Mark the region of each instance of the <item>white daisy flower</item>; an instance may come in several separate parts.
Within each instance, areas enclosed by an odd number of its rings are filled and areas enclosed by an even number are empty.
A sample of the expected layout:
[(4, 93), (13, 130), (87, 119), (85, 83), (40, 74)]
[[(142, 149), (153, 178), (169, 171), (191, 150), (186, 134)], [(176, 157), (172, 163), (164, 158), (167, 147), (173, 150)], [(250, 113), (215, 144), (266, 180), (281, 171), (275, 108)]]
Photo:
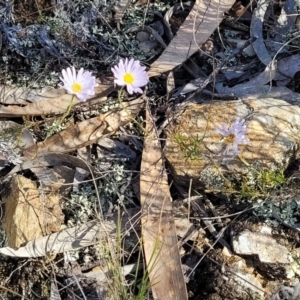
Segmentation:
[(230, 149), (232, 147), (234, 154), (237, 155), (239, 154), (238, 145), (241, 144), (246, 144), (250, 141), (249, 140), (245, 135), (249, 132), (248, 131), (245, 124), (245, 120), (240, 120), (240, 118), (237, 118), (233, 125), (229, 127), (225, 124), (224, 123), (220, 126), (222, 127), (215, 126), (215, 130), (224, 137), (224, 141), (227, 145), (225, 150), (223, 154), (225, 155), (229, 155)]
[(140, 65), (140, 62), (133, 59), (128, 60), (126, 57), (125, 61), (121, 59), (118, 65), (115, 66), (111, 69), (113, 73), (115, 78), (114, 83), (120, 86), (126, 86), (127, 90), (129, 94), (138, 93), (143, 93), (141, 87), (145, 86), (148, 82), (148, 76), (146, 72), (146, 68)]
[(63, 88), (67, 91), (67, 93), (76, 95), (80, 101), (81, 101), (85, 102), (89, 97), (94, 95), (95, 93), (94, 88), (99, 85), (96, 83), (96, 79), (92, 74), (92, 73), (88, 71), (84, 71), (83, 67), (78, 71), (78, 75), (74, 67), (71, 68), (63, 69), (62, 72), (62, 77), (60, 77), (60, 78), (63, 83), (64, 84), (60, 86)]

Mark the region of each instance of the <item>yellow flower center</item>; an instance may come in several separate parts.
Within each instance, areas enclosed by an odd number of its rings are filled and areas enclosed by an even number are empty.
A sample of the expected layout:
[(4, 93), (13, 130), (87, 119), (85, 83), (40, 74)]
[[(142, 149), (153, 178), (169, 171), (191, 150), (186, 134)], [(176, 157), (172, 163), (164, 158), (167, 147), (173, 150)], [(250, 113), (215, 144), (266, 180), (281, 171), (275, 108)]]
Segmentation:
[(74, 83), (71, 88), (72, 88), (73, 92), (76, 93), (83, 91), (82, 90), (82, 85), (78, 83)]
[(134, 76), (133, 78), (132, 74), (128, 73), (126, 73), (123, 78), (125, 83), (128, 84), (132, 84), (134, 81)]
[(231, 134), (227, 136), (224, 140), (225, 143), (228, 144), (232, 144), (233, 143), (235, 139), (235, 135), (233, 134)]

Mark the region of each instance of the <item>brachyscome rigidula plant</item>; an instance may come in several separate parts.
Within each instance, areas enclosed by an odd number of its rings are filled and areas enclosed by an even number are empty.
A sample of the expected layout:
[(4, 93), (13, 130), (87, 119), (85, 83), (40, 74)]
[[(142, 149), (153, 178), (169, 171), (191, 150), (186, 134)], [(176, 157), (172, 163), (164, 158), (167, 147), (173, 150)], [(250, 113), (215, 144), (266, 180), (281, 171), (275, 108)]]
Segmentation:
[(249, 140), (245, 135), (249, 132), (248, 131), (245, 124), (245, 119), (241, 120), (240, 118), (237, 118), (235, 122), (229, 127), (226, 124), (222, 123), (221, 127), (219, 127), (215, 125), (215, 129), (217, 133), (221, 134), (226, 145), (226, 148), (223, 154), (226, 155), (230, 155), (230, 151), (232, 147), (235, 156), (239, 154), (238, 144), (246, 144), (250, 141)]
[(121, 59), (118, 65), (115, 66), (111, 69), (113, 73), (115, 78), (114, 83), (120, 86), (126, 86), (127, 90), (129, 94), (138, 93), (143, 93), (141, 87), (143, 87), (147, 84), (149, 79), (144, 66), (141, 66), (139, 61), (132, 59), (128, 60), (128, 58), (124, 59), (126, 60)]
[(99, 85), (96, 83), (96, 79), (92, 74), (92, 73), (88, 71), (84, 71), (83, 67), (77, 73), (74, 67), (70, 68), (65, 69), (62, 70), (62, 77), (60, 77), (63, 83), (62, 88), (63, 88), (70, 94), (76, 95), (80, 101), (84, 102), (90, 97), (94, 95), (95, 95), (95, 87)]
[(70, 68), (70, 67), (62, 70), (62, 75), (60, 78), (63, 83), (60, 87), (66, 89), (67, 93), (73, 95), (65, 113), (57, 121), (57, 122), (52, 129), (48, 131), (45, 140), (47, 140), (62, 124), (71, 111), (73, 104), (74, 96), (76, 96), (80, 101), (85, 102), (89, 98), (95, 94), (95, 87), (99, 85), (96, 83), (96, 79), (90, 71), (84, 71), (83, 67), (77, 73), (74, 67)]

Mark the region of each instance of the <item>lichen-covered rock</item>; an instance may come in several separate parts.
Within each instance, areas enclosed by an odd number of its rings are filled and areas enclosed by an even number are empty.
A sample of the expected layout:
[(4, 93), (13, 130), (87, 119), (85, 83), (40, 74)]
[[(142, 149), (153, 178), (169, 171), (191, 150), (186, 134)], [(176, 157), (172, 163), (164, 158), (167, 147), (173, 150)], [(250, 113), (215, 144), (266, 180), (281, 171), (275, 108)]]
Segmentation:
[[(300, 134), (300, 108), (284, 101), (270, 98), (265, 98), (259, 100), (213, 101), (199, 104), (193, 103), (184, 106), (166, 128), (166, 144), (164, 150), (165, 155), (177, 180), (187, 182), (192, 179), (194, 183), (202, 183), (209, 187), (218, 188), (225, 183), (224, 174), (248, 174), (251, 167), (263, 167), (272, 170), (285, 169), (298, 150)], [(227, 145), (224, 138), (215, 130), (215, 126), (221, 127), (222, 122), (230, 126), (238, 119), (244, 120), (248, 131), (247, 137), (250, 141), (244, 145), (238, 145), (240, 157), (233, 153), (223, 155)]]
[(244, 257), (252, 258), (259, 271), (269, 278), (280, 279), (290, 279), (294, 278), (298, 271), (300, 265), (294, 259), (292, 253), (287, 248), (287, 247), (279, 243), (272, 235), (270, 226), (263, 226), (257, 231), (253, 232), (249, 230), (245, 230), (236, 234), (232, 232), (232, 245), (234, 253), (235, 253)]
[(40, 192), (37, 188), (36, 184), (30, 180), (20, 175), (12, 177), (10, 184), (9, 192), (3, 196), (3, 201), (5, 205), (5, 212), (2, 223), (2, 227), (6, 233), (8, 241), (8, 246), (12, 248), (18, 248), (24, 243), (51, 233), (59, 231), (64, 220), (64, 216), (59, 203), (60, 197), (56, 194), (48, 194), (45, 192)]
[(243, 255), (252, 256), (257, 255), (261, 263), (272, 263), (289, 264), (293, 261), (292, 256), (288, 249), (284, 246), (280, 244), (272, 237), (271, 233), (271, 229), (269, 227), (263, 226), (259, 232), (253, 232), (246, 230), (233, 237), (232, 240), (233, 249), (236, 254)]
[[(257, 272), (251, 264), (243, 258), (230, 253), (229, 253), (227, 248), (224, 248), (222, 252), (222, 257), (225, 263), (227, 263), (230, 267), (231, 273), (227, 284), (232, 286), (237, 287), (242, 291), (247, 289), (255, 293), (261, 297), (264, 297), (263, 279)], [(237, 284), (234, 283), (239, 283)]]

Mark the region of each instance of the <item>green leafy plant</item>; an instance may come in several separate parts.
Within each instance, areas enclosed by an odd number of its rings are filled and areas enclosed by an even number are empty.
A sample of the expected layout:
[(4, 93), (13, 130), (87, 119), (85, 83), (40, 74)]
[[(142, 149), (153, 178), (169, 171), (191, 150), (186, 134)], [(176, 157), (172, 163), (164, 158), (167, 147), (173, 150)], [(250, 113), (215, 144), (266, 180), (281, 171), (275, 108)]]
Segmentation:
[(257, 183), (261, 190), (272, 189), (277, 187), (287, 182), (287, 179), (285, 178), (284, 171), (279, 169), (275, 170), (265, 169), (261, 169), (257, 171)]
[(257, 166), (253, 167), (251, 166), (247, 175), (236, 178), (230, 178), (230, 187), (226, 193), (235, 194), (237, 200), (243, 200), (252, 202), (254, 200), (260, 198), (267, 198), (271, 192), (283, 185), (288, 183), (288, 179), (284, 176), (284, 170), (280, 169), (274, 169), (260, 168)]
[(202, 139), (197, 137), (187, 137), (180, 133), (176, 133), (175, 135), (174, 133), (174, 140), (177, 144), (181, 150), (185, 159), (194, 160), (200, 160), (200, 154), (202, 142)]
[(268, 224), (277, 227), (280, 223), (280, 221), (274, 217), (274, 211), (278, 217), (285, 223), (293, 226), (298, 220), (300, 216), (300, 198), (296, 196), (290, 198), (284, 199), (276, 197), (271, 198), (264, 201), (260, 199), (256, 202), (259, 204), (262, 203), (254, 209), (254, 214), (259, 218), (264, 220)]

